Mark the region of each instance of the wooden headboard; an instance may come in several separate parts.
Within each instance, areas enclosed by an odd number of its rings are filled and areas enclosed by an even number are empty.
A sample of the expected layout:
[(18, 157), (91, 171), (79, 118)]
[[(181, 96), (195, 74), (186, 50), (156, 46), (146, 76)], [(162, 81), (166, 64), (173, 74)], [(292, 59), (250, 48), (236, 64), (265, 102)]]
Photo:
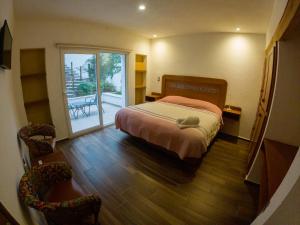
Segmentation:
[(207, 101), (212, 103), (218, 106), (222, 110), (223, 110), (225, 103), (227, 88), (227, 82), (222, 79), (209, 78), (188, 76), (168, 75), (163, 75), (162, 80), (162, 97), (173, 95), (180, 96)]

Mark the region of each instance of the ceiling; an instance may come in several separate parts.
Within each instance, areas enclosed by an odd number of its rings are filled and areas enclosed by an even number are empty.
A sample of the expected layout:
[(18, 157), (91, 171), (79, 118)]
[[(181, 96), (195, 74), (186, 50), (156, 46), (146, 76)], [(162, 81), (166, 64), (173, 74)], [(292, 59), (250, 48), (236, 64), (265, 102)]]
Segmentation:
[[(240, 32), (247, 33), (266, 33), (268, 23), (270, 18), (274, 0), (174, 0), (14, 0), (16, 15), (19, 18), (29, 17), (34, 18), (42, 18), (40, 17), (72, 19), (103, 23), (127, 29), (151, 38), (154, 33), (161, 37), (191, 33), (210, 32), (235, 32), (236, 27), (240, 27)], [(143, 2), (147, 8), (142, 12), (138, 10), (138, 5)]]

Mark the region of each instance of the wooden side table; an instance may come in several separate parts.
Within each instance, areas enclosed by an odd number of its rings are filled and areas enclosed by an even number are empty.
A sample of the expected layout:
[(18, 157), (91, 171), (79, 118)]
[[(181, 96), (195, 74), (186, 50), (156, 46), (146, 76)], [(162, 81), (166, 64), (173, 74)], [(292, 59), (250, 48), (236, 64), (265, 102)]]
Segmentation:
[(225, 105), (224, 109), (223, 110), (223, 116), (229, 118), (239, 120), (241, 115), (241, 111), (242, 111), (240, 107), (228, 105)]
[(160, 93), (156, 93), (152, 92), (150, 95), (146, 95), (145, 98), (146, 101), (151, 102), (159, 100), (161, 98), (161, 94)]
[(224, 123), (221, 129), (221, 132), (228, 135), (235, 137), (238, 137), (239, 135), (240, 118), (241, 114), (241, 108), (236, 106), (226, 105), (225, 106), (223, 110), (223, 123)]

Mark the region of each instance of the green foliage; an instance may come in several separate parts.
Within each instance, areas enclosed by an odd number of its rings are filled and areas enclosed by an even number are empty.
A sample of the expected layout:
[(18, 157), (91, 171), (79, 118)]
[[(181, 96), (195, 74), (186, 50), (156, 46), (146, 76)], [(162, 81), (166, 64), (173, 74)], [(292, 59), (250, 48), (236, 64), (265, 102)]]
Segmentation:
[(86, 62), (84, 64), (84, 71), (88, 73), (89, 81), (91, 82), (95, 82), (96, 80), (96, 57), (94, 56), (86, 60)]
[(104, 92), (116, 92), (116, 88), (113, 84), (108, 82), (107, 79), (108, 78), (113, 78), (113, 76), (121, 71), (121, 58), (120, 54), (112, 53), (103, 53), (105, 54), (100, 54), (100, 75), (101, 91)]
[(105, 80), (106, 81), (101, 82), (101, 88), (102, 92), (116, 92), (116, 87), (111, 83)]
[(104, 54), (100, 54), (100, 78), (103, 78), (101, 79), (105, 80), (109, 77), (112, 78), (113, 76), (121, 71), (121, 56), (120, 54), (112, 53), (102, 53)]
[[(104, 92), (116, 92), (116, 88), (113, 84), (108, 82), (106, 78), (113, 78), (114, 75), (120, 72), (122, 68), (121, 59), (121, 55), (116, 53), (102, 53), (98, 56), (100, 56), (100, 75), (101, 91)], [(90, 83), (91, 82), (95, 82), (96, 84), (96, 57), (92, 57), (85, 61), (84, 69), (88, 74)]]
[(77, 96), (83, 96), (95, 94), (96, 90), (96, 83), (94, 82), (83, 82), (85, 83), (81, 83), (77, 88)]

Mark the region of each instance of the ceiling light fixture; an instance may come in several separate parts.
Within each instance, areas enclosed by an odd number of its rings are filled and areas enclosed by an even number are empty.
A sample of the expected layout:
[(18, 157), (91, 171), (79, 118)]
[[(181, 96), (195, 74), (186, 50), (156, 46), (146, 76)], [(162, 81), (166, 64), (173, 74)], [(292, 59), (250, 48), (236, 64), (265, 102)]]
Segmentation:
[(236, 31), (239, 32), (240, 30), (239, 26), (238, 28), (237, 26)]
[(153, 34), (153, 38), (157, 38), (157, 35), (155, 34)]
[(143, 4), (140, 4), (138, 8), (139, 8), (140, 11), (144, 11), (146, 8), (147, 7)]

